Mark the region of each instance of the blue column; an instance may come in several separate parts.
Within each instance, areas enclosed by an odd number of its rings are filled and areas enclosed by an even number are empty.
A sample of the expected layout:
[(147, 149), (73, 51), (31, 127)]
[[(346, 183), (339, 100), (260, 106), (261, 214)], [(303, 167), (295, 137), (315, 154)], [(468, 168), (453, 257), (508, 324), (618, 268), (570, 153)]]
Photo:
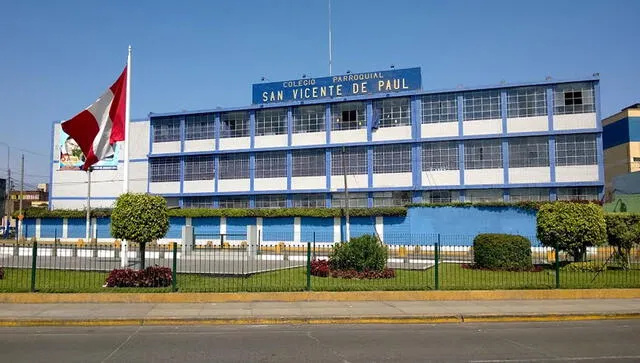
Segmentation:
[(292, 107), (288, 107), (287, 112), (287, 128), (288, 144), (286, 145), (291, 146), (292, 144), (293, 122), (293, 116)]
[(417, 141), (421, 139), (421, 107), (420, 96), (411, 96), (411, 116), (412, 134), (412, 138)]
[(291, 149), (286, 151), (287, 175), (287, 190), (290, 191), (292, 190), (292, 153)]
[[(153, 146), (154, 126), (152, 120), (151, 122), (151, 117), (149, 117), (150, 121), (149, 122), (149, 150), (147, 155), (147, 167), (148, 165), (147, 172), (147, 193), (151, 192), (150, 191), (151, 173), (151, 159), (148, 158), (153, 152)], [(49, 192), (49, 200), (53, 194), (52, 189)], [(49, 210), (53, 207), (50, 199), (49, 206)], [(53, 184), (50, 184), (50, 188), (53, 189)]]
[[(220, 156), (216, 155), (214, 157), (214, 192), (218, 192), (219, 171), (219, 157)], [(216, 202), (217, 204), (217, 200), (216, 198)]]
[(554, 188), (550, 188), (550, 200), (552, 201), (556, 201), (557, 199), (557, 188), (553, 187)]
[(459, 161), (460, 181), (460, 186), (464, 186), (465, 182), (464, 175), (465, 166), (464, 161), (464, 141), (460, 140), (459, 142), (458, 140), (458, 155)]
[(547, 116), (548, 114), (548, 128), (549, 132), (554, 130), (553, 123), (553, 114), (554, 106), (553, 91), (553, 87), (549, 86), (546, 90)]
[(550, 181), (553, 183), (557, 182), (556, 181), (556, 160), (555, 135), (551, 135), (549, 138), (549, 151), (550, 173)]
[(602, 183), (604, 183), (604, 162), (603, 147), (602, 132), (599, 132), (596, 136), (596, 147), (597, 159), (596, 161), (598, 165), (598, 180)]
[(249, 169), (250, 187), (250, 191), (253, 192), (254, 191), (255, 175), (255, 153), (250, 153), (249, 158)]
[(508, 107), (507, 100), (507, 92), (506, 90), (502, 90), (500, 96), (501, 94), (501, 103), (502, 125), (502, 135), (506, 135), (508, 131), (507, 128), (507, 116), (508, 112), (507, 105)]
[(293, 194), (287, 194), (286, 197), (286, 207), (288, 208), (292, 208), (293, 206)]
[(413, 186), (414, 190), (421, 188), (422, 184), (421, 166), (421, 143), (412, 143), (412, 176)]
[(596, 113), (596, 127), (600, 130), (602, 130), (601, 116), (600, 99), (600, 88), (599, 81), (595, 81), (594, 84), (595, 107)]
[(466, 198), (466, 197), (465, 193), (466, 194), (464, 189), (461, 189), (459, 192), (459, 202), (465, 202)]
[(373, 153), (373, 147), (375, 146), (370, 145), (368, 146), (367, 147), (367, 163), (368, 183), (368, 188), (372, 188), (373, 186), (373, 162), (374, 164), (373, 158), (374, 160)]
[(457, 111), (459, 130), (459, 135), (461, 138), (464, 134), (463, 132), (464, 116), (464, 110), (463, 105), (464, 99), (462, 94), (461, 94), (457, 96)]
[(252, 110), (249, 112), (250, 122), (250, 148), (253, 149), (255, 144), (255, 112), (256, 111)]
[(257, 196), (253, 195), (250, 195), (249, 198), (249, 208), (255, 208), (255, 197)]
[(503, 189), (503, 201), (507, 202), (510, 201), (510, 196), (509, 189), (505, 189), (507, 188)]
[(153, 147), (154, 129), (154, 124), (151, 120), (151, 116), (149, 114), (149, 120), (150, 118), (149, 125), (149, 150), (148, 155), (151, 155), (153, 152)]
[(325, 156), (326, 160), (325, 164), (326, 182), (326, 186), (327, 192), (331, 190), (332, 162), (332, 151), (337, 149), (333, 149), (327, 148), (325, 151)]
[(182, 117), (180, 119), (180, 152), (182, 153), (184, 152), (185, 142), (185, 119), (186, 118)]
[[(184, 153), (185, 145), (185, 118), (183, 115), (180, 119), (180, 153)], [(184, 155), (180, 155), (180, 194), (184, 194), (184, 181), (185, 159)], [(183, 203), (183, 198), (179, 198), (179, 204), (182, 209)]]
[(415, 203), (421, 203), (422, 201), (422, 192), (421, 190), (417, 190), (413, 192), (412, 198), (412, 202)]
[(372, 208), (374, 204), (373, 196), (373, 192), (368, 192), (367, 195), (367, 206), (370, 208)]
[(505, 181), (503, 181), (506, 186), (510, 183), (509, 176), (509, 148), (508, 139), (503, 139), (502, 142), (503, 165), (504, 180)]
[(372, 140), (372, 136), (373, 114), (373, 104), (371, 100), (366, 101), (366, 117), (367, 141), (371, 142)]
[(327, 103), (325, 106), (325, 124), (326, 140), (326, 144), (330, 144), (331, 142), (331, 127), (332, 123), (331, 108), (331, 104)]
[(184, 177), (185, 163), (184, 156), (180, 156), (180, 194), (183, 194), (184, 192)]
[(215, 141), (215, 150), (219, 150), (220, 137), (221, 133), (221, 121), (220, 114), (216, 112), (215, 117), (214, 131)]
[(329, 208), (333, 205), (332, 204), (331, 193), (326, 193), (325, 198), (326, 207)]

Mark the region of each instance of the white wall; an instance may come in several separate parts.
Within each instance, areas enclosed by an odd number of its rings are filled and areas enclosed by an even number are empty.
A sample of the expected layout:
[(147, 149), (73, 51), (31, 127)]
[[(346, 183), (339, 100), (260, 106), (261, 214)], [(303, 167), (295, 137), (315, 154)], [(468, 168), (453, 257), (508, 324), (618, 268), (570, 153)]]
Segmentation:
[(214, 192), (214, 180), (198, 180), (196, 181), (184, 181), (183, 188), (184, 193), (197, 193)]
[(460, 170), (439, 170), (435, 171), (422, 171), (422, 186), (437, 186), (456, 185), (460, 185)]
[(250, 179), (218, 179), (218, 192), (246, 191), (250, 191)]
[(373, 131), (372, 136), (372, 141), (396, 140), (400, 140), (411, 139), (412, 135), (411, 132), (412, 126), (397, 126), (395, 127), (381, 127)]
[(146, 193), (148, 185), (148, 162), (129, 162), (129, 189), (131, 192), (142, 193)]
[(219, 146), (220, 150), (243, 149), (248, 149), (250, 146), (250, 137), (239, 137), (237, 138), (221, 138), (219, 142)]
[(210, 151), (215, 149), (215, 140), (211, 139), (206, 139), (204, 140), (185, 140), (185, 146), (184, 151), (187, 152)]
[(526, 117), (514, 118), (507, 118), (507, 132), (511, 133), (530, 132), (548, 131), (548, 116), (543, 116)]
[[(360, 175), (347, 175), (347, 184), (349, 188), (368, 188), (368, 174), (362, 174)], [(344, 189), (344, 176), (331, 175), (331, 190), (334, 191), (340, 189)]]
[(554, 130), (560, 130), (580, 129), (597, 128), (596, 113), (583, 113), (581, 114), (555, 115), (554, 114), (553, 119)]
[(578, 166), (556, 166), (555, 173), (556, 171), (556, 181), (559, 182), (589, 181), (598, 181), (598, 165), (580, 165)]
[(180, 151), (180, 144), (179, 140), (174, 142), (163, 142), (153, 143), (152, 148), (153, 154), (172, 153), (179, 153)]
[(551, 181), (551, 172), (550, 167), (526, 167), (524, 168), (509, 168), (509, 184), (535, 183), (547, 183)]
[(412, 186), (412, 172), (406, 173), (387, 173), (373, 174), (373, 187), (389, 187)]
[(334, 131), (331, 132), (331, 144), (340, 143), (367, 142), (367, 132), (366, 128), (363, 129), (352, 130)]
[(318, 145), (326, 143), (326, 132), (310, 132), (308, 133), (302, 133), (292, 134), (292, 145), (296, 146), (305, 145)]
[(322, 189), (326, 188), (326, 176), (309, 176), (307, 177), (292, 177), (291, 185), (293, 190), (316, 189)]
[(274, 135), (256, 136), (254, 139), (254, 144), (255, 148), (281, 147), (288, 145), (288, 137), (287, 133), (282, 135)]
[(278, 178), (258, 178), (254, 179), (254, 190), (258, 191), (277, 190), (287, 190), (287, 177), (280, 177)]
[(130, 159), (146, 159), (149, 153), (149, 134), (150, 130), (149, 125), (149, 121), (145, 121), (143, 122), (133, 122), (129, 123), (129, 134), (130, 138), (129, 147)]
[(149, 184), (150, 191), (149, 189), (150, 193), (157, 194), (180, 193), (180, 182), (153, 182)]
[[(51, 205), (52, 209), (70, 209), (81, 210), (86, 209), (86, 200), (82, 199), (83, 200), (52, 200)], [(110, 199), (106, 200), (102, 199), (91, 199), (91, 208), (112, 208), (115, 201), (114, 199)]]
[(421, 138), (430, 138), (452, 136), (459, 136), (459, 125), (457, 121), (454, 122), (430, 123), (421, 125)]
[(490, 119), (484, 120), (463, 121), (463, 131), (464, 135), (474, 135), (497, 134), (502, 133), (502, 119)]
[(504, 184), (504, 177), (503, 168), (497, 169), (475, 169), (465, 170), (465, 174), (464, 179), (465, 185), (474, 185), (497, 184)]

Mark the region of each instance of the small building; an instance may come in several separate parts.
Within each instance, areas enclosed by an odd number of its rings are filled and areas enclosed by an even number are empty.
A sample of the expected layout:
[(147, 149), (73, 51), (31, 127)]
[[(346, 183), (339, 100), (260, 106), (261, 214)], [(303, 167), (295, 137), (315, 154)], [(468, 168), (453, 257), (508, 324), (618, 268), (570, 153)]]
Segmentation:
[(605, 187), (607, 199), (611, 199), (614, 192), (614, 180), (619, 176), (635, 172), (640, 171), (640, 103), (636, 103), (607, 118), (602, 121), (603, 129), (603, 137), (605, 176)]

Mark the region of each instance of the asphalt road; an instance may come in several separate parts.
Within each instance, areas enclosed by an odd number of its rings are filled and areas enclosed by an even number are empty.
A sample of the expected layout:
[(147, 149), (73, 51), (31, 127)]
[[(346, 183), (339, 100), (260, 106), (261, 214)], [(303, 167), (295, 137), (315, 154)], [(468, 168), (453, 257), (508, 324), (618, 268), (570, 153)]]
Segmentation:
[(620, 321), (533, 323), (443, 324), (439, 325), (332, 325), (310, 326), (179, 326), (157, 327), (106, 327), (0, 328), (0, 354), (4, 362), (337, 362), (473, 362), (477, 363), (508, 362), (640, 362), (640, 320)]

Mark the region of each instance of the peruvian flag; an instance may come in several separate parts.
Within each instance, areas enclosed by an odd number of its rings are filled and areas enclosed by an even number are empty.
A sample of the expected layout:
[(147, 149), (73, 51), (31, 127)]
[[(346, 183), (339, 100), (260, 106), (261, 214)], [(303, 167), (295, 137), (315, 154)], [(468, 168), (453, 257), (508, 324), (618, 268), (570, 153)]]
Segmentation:
[(69, 120), (62, 122), (62, 129), (76, 141), (85, 156), (85, 162), (82, 169), (87, 170), (97, 162), (113, 155), (116, 142), (125, 140), (125, 132), (126, 91), (127, 79), (127, 67), (113, 85), (90, 106)]

